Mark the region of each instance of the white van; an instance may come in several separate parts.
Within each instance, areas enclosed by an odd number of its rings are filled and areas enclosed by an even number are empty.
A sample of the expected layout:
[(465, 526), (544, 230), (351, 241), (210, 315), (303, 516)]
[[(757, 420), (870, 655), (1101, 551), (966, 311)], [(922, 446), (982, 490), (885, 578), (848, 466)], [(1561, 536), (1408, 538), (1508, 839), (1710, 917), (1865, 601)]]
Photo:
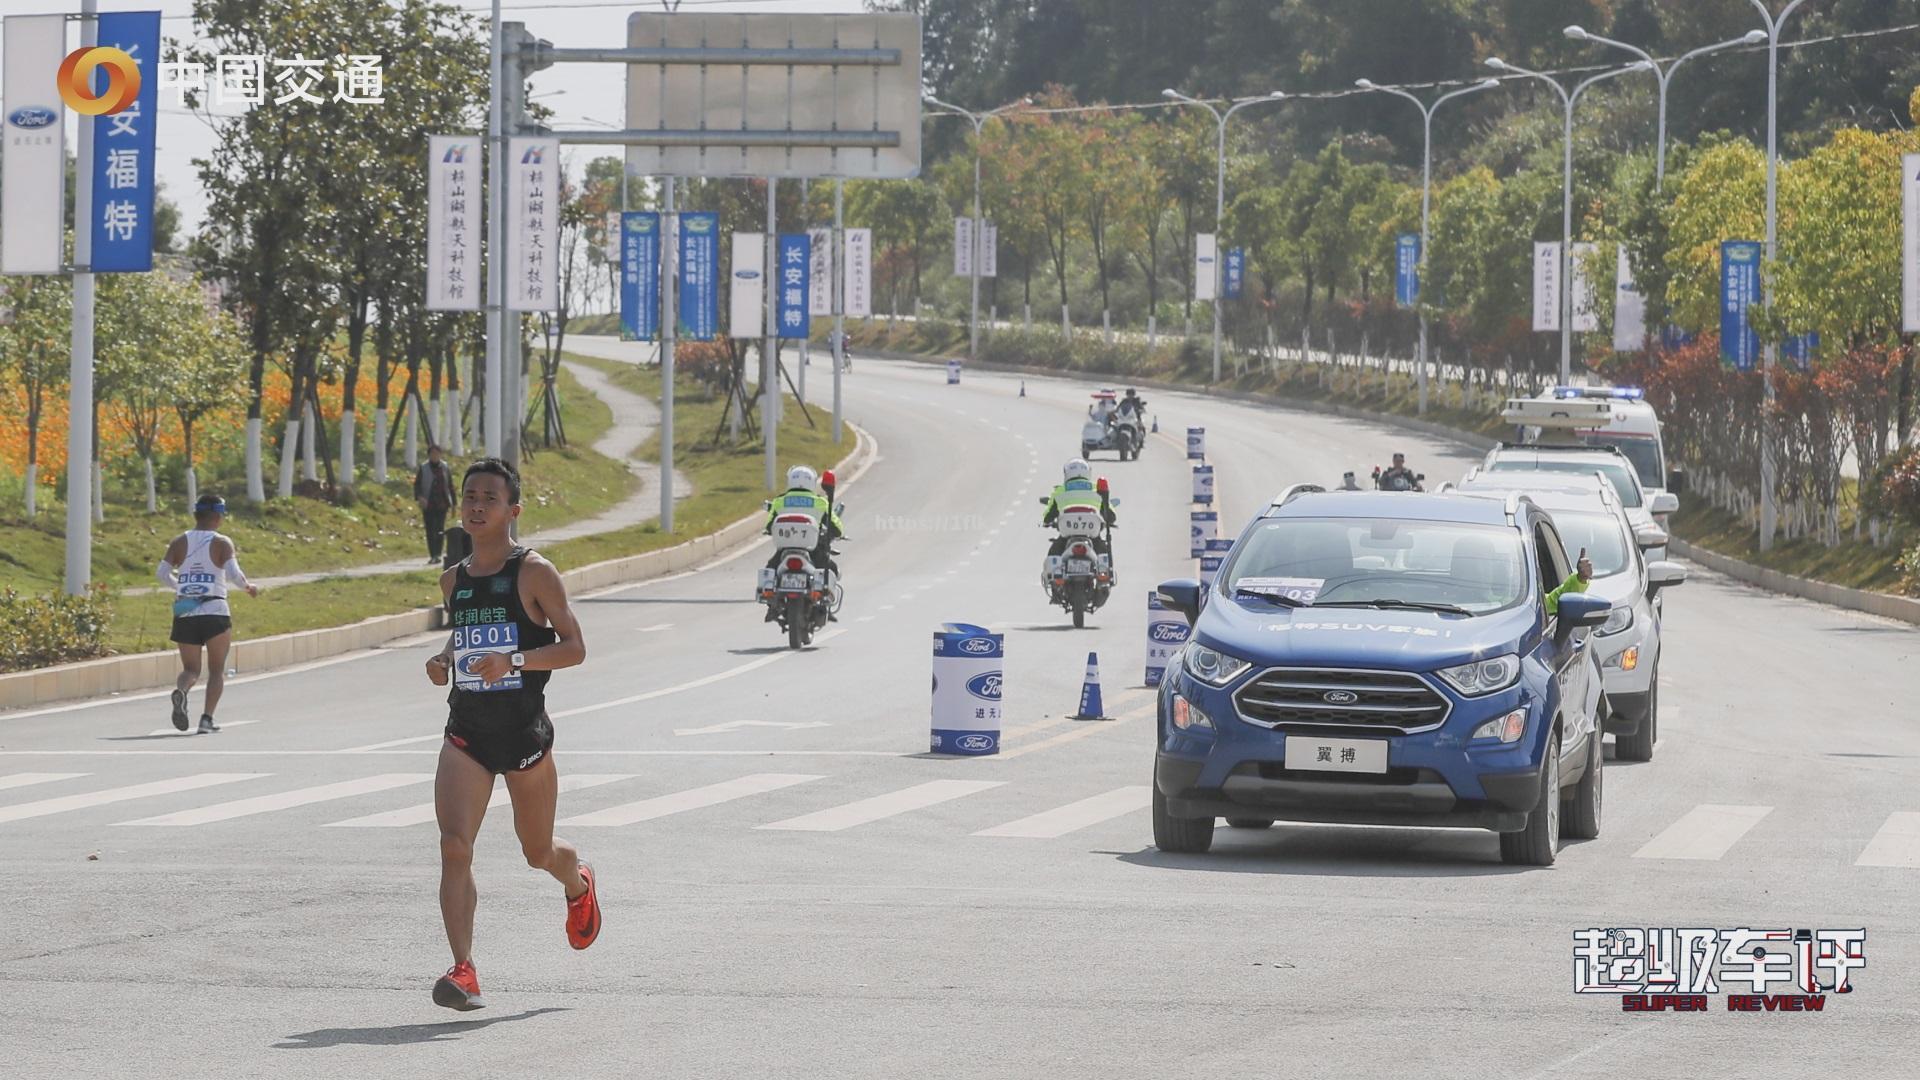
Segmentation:
[[(1585, 387), (1563, 386), (1553, 389), (1551, 400), (1573, 406), (1577, 402), (1593, 411), (1594, 425), (1573, 427), (1570, 434), (1586, 445), (1616, 447), (1632, 464), (1643, 489), (1649, 497), (1669, 492), (1678, 497), (1684, 484), (1683, 474), (1667, 467), (1661, 425), (1655, 409), (1644, 399), (1644, 391), (1636, 387)], [(1540, 428), (1530, 426), (1525, 429), (1526, 441), (1557, 441), (1567, 433), (1563, 430), (1544, 440)], [(1547, 398), (1513, 403), (1547, 408)], [(1668, 529), (1668, 515), (1655, 516), (1662, 529)]]

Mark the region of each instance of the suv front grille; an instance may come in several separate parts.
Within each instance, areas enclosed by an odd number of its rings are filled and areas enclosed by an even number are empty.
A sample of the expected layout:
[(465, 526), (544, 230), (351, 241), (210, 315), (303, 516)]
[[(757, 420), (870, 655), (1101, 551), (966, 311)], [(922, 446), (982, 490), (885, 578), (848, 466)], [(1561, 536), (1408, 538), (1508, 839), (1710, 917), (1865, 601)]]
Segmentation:
[(1273, 668), (1246, 682), (1233, 696), (1243, 719), (1261, 726), (1297, 725), (1366, 726), (1410, 732), (1440, 726), (1450, 710), (1449, 701), (1420, 676), (1403, 672), (1313, 668)]

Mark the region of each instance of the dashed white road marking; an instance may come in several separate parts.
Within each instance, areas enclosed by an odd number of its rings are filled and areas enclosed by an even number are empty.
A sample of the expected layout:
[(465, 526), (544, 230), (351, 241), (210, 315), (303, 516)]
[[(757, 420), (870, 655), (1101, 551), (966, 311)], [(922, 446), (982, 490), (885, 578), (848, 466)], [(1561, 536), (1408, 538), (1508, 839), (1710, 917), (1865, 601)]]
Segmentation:
[(80, 778), (90, 774), (83, 773), (63, 773), (27, 772), (4, 776), (0, 776), (0, 790), (6, 790), (39, 784)]
[(1856, 862), (1857, 866), (1920, 868), (1920, 812), (1894, 812), (1871, 839)]
[(765, 830), (814, 831), (839, 831), (928, 807), (1000, 786), (1004, 781), (948, 780), (932, 781), (808, 814), (756, 827)]
[(126, 825), (175, 827), (200, 825), (388, 790), (399, 787), (430, 782), (435, 778), (431, 773), (382, 774), (345, 781), (280, 792), (120, 823)]
[[(428, 823), (436, 820), (436, 806), (430, 802), (396, 810), (327, 823), (325, 827), (404, 827)], [(634, 778), (635, 774), (586, 774), (562, 773), (559, 778), (559, 791), (564, 792), (575, 791)], [(487, 804), (488, 809), (497, 809), (510, 804), (511, 798), (503, 783), (494, 791)]]
[(37, 801), (0, 808), (0, 823), (26, 819), (142, 798), (194, 790), (237, 781), (256, 779), (270, 775), (265, 773), (202, 773), (188, 776)]
[(1151, 801), (1151, 789), (1145, 785), (1124, 787), (971, 834), (976, 836), (1050, 839), (1148, 807)]
[(555, 824), (568, 827), (623, 826), (772, 791), (822, 778), (813, 774), (761, 773), (619, 805), (566, 819)]
[(1695, 807), (1637, 851), (1633, 857), (1714, 861), (1719, 859), (1741, 838), (1771, 812), (1772, 807), (1711, 804), (1703, 804)]

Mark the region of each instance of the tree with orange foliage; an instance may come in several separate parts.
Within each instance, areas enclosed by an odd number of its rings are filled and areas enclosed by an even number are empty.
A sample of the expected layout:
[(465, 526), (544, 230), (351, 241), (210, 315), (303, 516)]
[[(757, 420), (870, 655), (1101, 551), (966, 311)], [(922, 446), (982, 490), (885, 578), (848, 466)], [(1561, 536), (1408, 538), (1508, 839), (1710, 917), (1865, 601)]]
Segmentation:
[(0, 306), (12, 309), (12, 320), (0, 324), (0, 373), (19, 388), (25, 407), (25, 512), (30, 519), (36, 514), (40, 435), (47, 391), (60, 385), (67, 368), (67, 350), (71, 295), (68, 279), (56, 276), (17, 276), (0, 278)]

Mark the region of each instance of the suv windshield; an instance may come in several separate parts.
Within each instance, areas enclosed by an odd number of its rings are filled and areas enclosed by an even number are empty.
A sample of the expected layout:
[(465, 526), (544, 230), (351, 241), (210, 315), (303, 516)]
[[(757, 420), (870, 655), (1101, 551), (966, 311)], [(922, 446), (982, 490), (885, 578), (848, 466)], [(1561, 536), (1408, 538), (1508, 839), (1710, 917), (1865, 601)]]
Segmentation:
[(1595, 577), (1605, 577), (1624, 572), (1630, 565), (1630, 556), (1626, 538), (1619, 520), (1610, 514), (1591, 512), (1563, 511), (1556, 510), (1551, 512), (1570, 565), (1575, 562), (1581, 549), (1585, 549), (1592, 563)]
[(1519, 533), (1502, 527), (1413, 520), (1304, 518), (1268, 521), (1253, 531), (1219, 573), (1223, 591), (1230, 596), (1239, 591), (1306, 590), (1314, 606), (1402, 605), (1456, 607), (1477, 615), (1519, 604), (1527, 596), (1527, 572)]
[(1527, 455), (1526, 457), (1496, 457), (1490, 469), (1496, 472), (1536, 471), (1541, 472), (1587, 474), (1599, 471), (1610, 481), (1626, 507), (1639, 509), (1643, 504), (1641, 489), (1632, 471), (1617, 459), (1595, 455), (1589, 459), (1548, 460)]
[(1598, 446), (1608, 446), (1617, 448), (1630, 460), (1643, 488), (1664, 489), (1666, 482), (1659, 443), (1651, 438), (1628, 436), (1598, 435), (1588, 435), (1583, 437), (1587, 445)]

